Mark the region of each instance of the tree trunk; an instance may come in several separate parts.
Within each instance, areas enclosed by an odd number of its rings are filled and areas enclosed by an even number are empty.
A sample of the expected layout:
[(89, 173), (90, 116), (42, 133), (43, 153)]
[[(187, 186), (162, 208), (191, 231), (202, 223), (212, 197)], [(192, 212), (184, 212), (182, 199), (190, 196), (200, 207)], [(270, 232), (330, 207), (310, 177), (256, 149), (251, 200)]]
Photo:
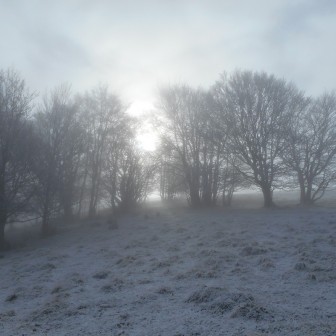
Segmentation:
[(98, 168), (96, 169), (95, 167), (94, 173), (93, 171), (91, 190), (90, 195), (89, 210), (88, 217), (90, 218), (94, 218), (96, 215), (97, 199), (98, 195), (99, 181), (99, 175)]
[(314, 204), (314, 202), (311, 196), (311, 192), (308, 192), (304, 190), (301, 190), (300, 199), (300, 203), (301, 205), (305, 205), (309, 206)]
[(190, 206), (195, 208), (199, 206), (200, 204), (200, 198), (198, 192), (193, 191), (195, 190), (190, 190)]
[(50, 208), (50, 203), (49, 192), (47, 191), (43, 209), (42, 218), (42, 225), (41, 230), (42, 236), (45, 236), (49, 234), (49, 226)]
[(313, 204), (312, 193), (312, 183), (309, 181), (308, 180), (307, 187), (305, 198), (305, 205), (311, 205)]
[(73, 218), (73, 209), (71, 203), (66, 202), (63, 207), (64, 214), (64, 218), (66, 222), (68, 222), (72, 220)]
[(70, 179), (66, 182), (65, 181), (65, 186), (63, 186), (61, 196), (61, 202), (63, 210), (63, 214), (64, 220), (68, 222), (72, 220), (73, 218), (73, 193), (73, 181), (74, 180)]
[(262, 189), (264, 200), (264, 207), (267, 208), (273, 207), (275, 205), (273, 201), (273, 193), (270, 187), (266, 186), (264, 187), (262, 187)]
[(48, 210), (44, 209), (42, 217), (42, 225), (41, 230), (42, 236), (44, 236), (48, 235), (49, 231), (49, 221)]
[(300, 190), (300, 204), (309, 206), (313, 204), (314, 202), (314, 200), (312, 198), (312, 182), (311, 184), (308, 180), (307, 182), (307, 186), (304, 185), (304, 182), (302, 178), (302, 183), (299, 178)]
[(311, 193), (306, 193), (303, 199), (303, 200), (300, 201), (300, 204), (303, 205), (310, 206), (314, 204), (314, 202), (311, 196)]
[(77, 216), (80, 217), (81, 217), (82, 207), (82, 203), (85, 189), (86, 185), (86, 182), (88, 174), (88, 157), (87, 155), (85, 162), (85, 168), (84, 173), (83, 182), (80, 189), (79, 203), (78, 205)]
[(306, 193), (306, 189), (303, 176), (299, 172), (298, 177), (298, 178), (300, 189), (300, 204), (304, 205), (305, 203), (306, 205), (306, 200), (307, 196)]
[(7, 209), (6, 205), (5, 188), (4, 177), (4, 173), (2, 173), (1, 176), (2, 177), (0, 181), (0, 250), (1, 250), (5, 249), (6, 245), (5, 238), (5, 227), (7, 220)]
[(0, 251), (5, 249), (6, 245), (5, 240), (5, 222), (0, 222)]
[(95, 209), (96, 210), (94, 206), (94, 191), (95, 185), (94, 183), (91, 187), (90, 197), (89, 208), (88, 216), (89, 218), (93, 218), (96, 214), (96, 213)]

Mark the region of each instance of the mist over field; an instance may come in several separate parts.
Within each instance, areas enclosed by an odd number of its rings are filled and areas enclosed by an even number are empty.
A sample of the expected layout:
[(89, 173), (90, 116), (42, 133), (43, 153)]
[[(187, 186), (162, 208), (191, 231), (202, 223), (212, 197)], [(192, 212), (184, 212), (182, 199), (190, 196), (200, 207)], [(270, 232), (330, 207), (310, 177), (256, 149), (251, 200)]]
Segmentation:
[(190, 1), (143, 0), (139, 1), (0, 1), (0, 261), (0, 335), (249, 335), (336, 335), (336, 120), (335, 61), (336, 3), (330, 0), (314, 1)]

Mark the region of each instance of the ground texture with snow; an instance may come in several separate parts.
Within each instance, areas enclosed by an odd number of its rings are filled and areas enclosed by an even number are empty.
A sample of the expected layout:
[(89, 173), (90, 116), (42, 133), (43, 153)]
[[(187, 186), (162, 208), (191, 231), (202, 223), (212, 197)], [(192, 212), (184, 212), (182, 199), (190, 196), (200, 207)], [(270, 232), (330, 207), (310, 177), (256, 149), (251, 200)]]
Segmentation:
[(294, 208), (227, 210), (190, 210), (182, 208), (157, 207), (148, 211), (122, 217), (118, 222), (119, 228), (111, 228), (104, 218), (96, 221), (70, 225), (51, 237), (26, 242), (24, 246), (0, 254), (0, 335), (214, 335), (336, 335), (336, 210), (323, 208)]

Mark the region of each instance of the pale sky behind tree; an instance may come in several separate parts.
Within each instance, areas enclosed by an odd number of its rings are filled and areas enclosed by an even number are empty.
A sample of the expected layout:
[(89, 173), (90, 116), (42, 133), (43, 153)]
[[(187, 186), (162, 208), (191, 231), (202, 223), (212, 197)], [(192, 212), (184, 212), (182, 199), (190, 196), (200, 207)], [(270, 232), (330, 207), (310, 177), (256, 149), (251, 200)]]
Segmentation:
[(119, 94), (127, 104), (133, 104), (133, 109), (147, 109), (155, 102), (159, 86), (167, 83), (184, 82), (194, 86), (210, 87), (224, 70), (230, 72), (236, 69), (263, 70), (295, 83), (308, 94), (316, 95), (335, 88), (336, 52), (335, 34), (336, 30), (336, 1), (332, 0), (234, 0), (151, 0), (57, 0), (0, 0), (0, 68), (13, 67), (19, 71), (29, 87), (42, 93), (64, 82), (70, 82), (75, 92), (89, 90), (100, 82), (109, 84), (110, 89)]

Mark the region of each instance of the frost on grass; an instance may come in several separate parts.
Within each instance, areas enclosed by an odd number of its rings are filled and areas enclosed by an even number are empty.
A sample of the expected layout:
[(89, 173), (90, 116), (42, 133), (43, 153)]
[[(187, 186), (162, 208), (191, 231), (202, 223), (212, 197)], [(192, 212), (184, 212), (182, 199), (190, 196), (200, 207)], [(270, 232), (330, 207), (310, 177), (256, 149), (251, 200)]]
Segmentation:
[(253, 246), (248, 246), (244, 248), (243, 248), (241, 252), (241, 255), (244, 256), (248, 256), (261, 255), (266, 253), (267, 251), (266, 249)]
[(190, 296), (186, 301), (186, 302), (199, 304), (211, 302), (223, 293), (223, 289), (222, 288), (214, 287), (205, 287), (201, 289), (196, 291), (190, 295)]
[(175, 294), (174, 293), (173, 289), (169, 287), (163, 286), (161, 287), (157, 290), (158, 295), (159, 294), (166, 295), (166, 294), (171, 295)]
[(300, 262), (298, 263), (294, 266), (294, 269), (298, 271), (303, 271), (307, 270), (307, 266), (304, 262)]
[(160, 335), (164, 336), (177, 335), (255, 335), (289, 336), (306, 335), (323, 336), (336, 335), (336, 300), (335, 211), (326, 209), (275, 209), (271, 211), (195, 211), (187, 210), (175, 211), (160, 209), (160, 216), (151, 215), (150, 219), (132, 215), (118, 219), (119, 229), (110, 231), (105, 228), (69, 226), (66, 232), (34, 243), (35, 245), (3, 253), (4, 257), (0, 259), (1, 276), (0, 287), (0, 335), (84, 335)]
[(129, 281), (127, 282), (122, 279), (117, 277), (110, 281), (106, 284), (101, 287), (101, 291), (105, 293), (113, 293), (119, 291), (128, 285), (130, 285), (133, 283)]
[(237, 307), (235, 309), (231, 315), (232, 318), (239, 318), (252, 319), (257, 321), (264, 320), (268, 320), (273, 318), (273, 317), (266, 308), (256, 304), (254, 301), (248, 301), (241, 304)]
[(118, 260), (116, 264), (121, 267), (126, 267), (132, 264), (134, 264), (137, 259), (135, 256), (129, 255), (124, 257), (123, 257)]
[(267, 270), (276, 268), (275, 267), (274, 263), (270, 258), (264, 257), (262, 259), (261, 257), (258, 263), (261, 269), (266, 271)]
[(109, 273), (108, 271), (102, 271), (95, 273), (93, 276), (93, 278), (100, 280), (105, 279), (108, 277)]
[(6, 302), (11, 302), (17, 299), (18, 297), (16, 293), (12, 293), (14, 294), (10, 294), (6, 299)]
[(206, 287), (196, 291), (188, 298), (186, 302), (195, 304), (200, 306), (202, 310), (208, 311), (214, 314), (220, 314), (218, 315), (228, 314), (232, 318), (240, 318), (249, 319), (257, 321), (270, 319), (273, 317), (266, 308), (258, 304), (253, 296), (249, 294), (239, 293), (232, 293), (221, 288), (213, 287)]

